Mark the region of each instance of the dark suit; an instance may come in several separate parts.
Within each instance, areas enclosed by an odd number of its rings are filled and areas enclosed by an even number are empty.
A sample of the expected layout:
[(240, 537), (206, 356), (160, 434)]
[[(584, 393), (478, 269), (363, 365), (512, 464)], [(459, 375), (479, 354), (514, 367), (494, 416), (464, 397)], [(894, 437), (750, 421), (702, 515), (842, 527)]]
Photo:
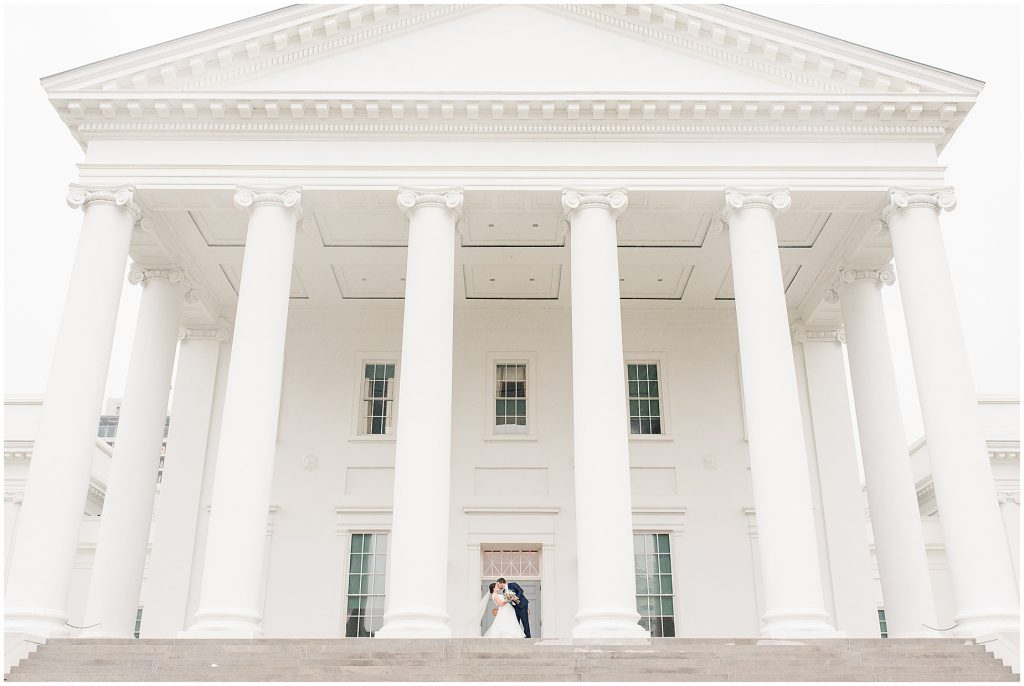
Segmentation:
[(525, 595), (521, 586), (514, 582), (509, 582), (506, 588), (517, 595), (519, 599), (518, 603), (513, 604), (513, 608), (515, 612), (517, 619), (521, 624), (526, 638), (531, 638), (531, 633), (529, 623), (529, 602)]

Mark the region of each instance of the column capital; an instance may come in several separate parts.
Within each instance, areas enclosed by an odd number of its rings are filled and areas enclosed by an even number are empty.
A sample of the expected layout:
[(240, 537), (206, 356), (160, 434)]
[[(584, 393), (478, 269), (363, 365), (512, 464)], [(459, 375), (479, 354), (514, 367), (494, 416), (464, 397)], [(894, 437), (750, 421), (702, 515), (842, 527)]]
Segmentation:
[(562, 193), (562, 205), (564, 214), (569, 218), (576, 210), (588, 207), (598, 207), (608, 210), (616, 219), (626, 210), (628, 203), (627, 188), (596, 189), (565, 188)]
[(865, 268), (841, 267), (831, 286), (826, 290), (824, 298), (826, 302), (833, 304), (839, 301), (839, 289), (848, 284), (864, 280), (875, 282), (881, 286), (886, 286), (894, 284), (896, 280), (895, 270), (891, 264), (880, 268)]
[(830, 326), (807, 326), (800, 322), (793, 329), (794, 340), (799, 343), (815, 343), (819, 342), (830, 343), (845, 343), (845, 333), (842, 325)]
[(789, 209), (791, 202), (790, 191), (786, 188), (752, 189), (744, 189), (733, 187), (724, 188), (725, 202), (723, 213), (726, 217), (734, 211), (751, 207), (760, 207), (776, 212), (783, 212)]
[(429, 189), (422, 188), (400, 187), (397, 196), (397, 202), (400, 209), (407, 215), (419, 207), (424, 206), (440, 207), (449, 210), (457, 217), (461, 214), (464, 198), (462, 189), (458, 187)]
[(233, 201), (236, 208), (243, 211), (250, 210), (261, 205), (271, 205), (293, 210), (300, 219), (304, 211), (300, 205), (301, 195), (301, 187), (296, 186), (267, 188), (244, 186), (237, 186)]
[(184, 326), (180, 327), (178, 333), (178, 341), (197, 340), (215, 340), (219, 342), (224, 342), (228, 340), (230, 336), (230, 328), (225, 325), (217, 326), (213, 325), (196, 327)]
[(943, 210), (952, 211), (956, 208), (957, 202), (954, 187), (949, 186), (938, 188), (926, 189), (899, 187), (889, 187), (889, 202), (879, 215), (875, 229), (877, 231), (887, 228), (889, 219), (898, 212), (909, 207), (932, 207), (937, 213)]
[(712, 235), (718, 235), (728, 228), (728, 219), (733, 212), (743, 209), (754, 207), (759, 207), (770, 211), (774, 214), (787, 211), (791, 205), (791, 197), (788, 188), (746, 189), (734, 187), (725, 187), (724, 192), (724, 205), (718, 216), (712, 222), (709, 230)]
[(110, 185), (85, 185), (71, 182), (66, 199), (67, 205), (73, 209), (86, 209), (90, 204), (97, 203), (109, 204), (126, 208), (133, 216), (135, 221), (139, 222), (142, 218), (142, 210), (134, 201), (135, 186), (130, 184)]
[(148, 267), (133, 263), (128, 274), (128, 282), (133, 285), (144, 284), (151, 279), (164, 279), (174, 284), (180, 284), (184, 289), (186, 302), (193, 303), (197, 301), (199, 296), (198, 291), (187, 278), (186, 268), (180, 266), (160, 267)]

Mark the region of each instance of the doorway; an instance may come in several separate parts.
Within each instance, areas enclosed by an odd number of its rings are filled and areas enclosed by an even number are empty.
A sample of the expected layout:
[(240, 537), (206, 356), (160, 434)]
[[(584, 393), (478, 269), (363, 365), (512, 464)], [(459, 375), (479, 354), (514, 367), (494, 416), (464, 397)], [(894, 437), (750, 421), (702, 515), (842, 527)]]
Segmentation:
[[(482, 546), (481, 553), (482, 568), (481, 595), (488, 593), (488, 586), (500, 577), (519, 584), (529, 602), (529, 619), (532, 637), (538, 638), (542, 637), (541, 614), (541, 605), (542, 595), (540, 567), (541, 557), (541, 547), (537, 545), (526, 545), (522, 546)], [(490, 610), (494, 610), (494, 604), (490, 603), (487, 611), (483, 615), (481, 623), (481, 636), (489, 629), (494, 620)]]

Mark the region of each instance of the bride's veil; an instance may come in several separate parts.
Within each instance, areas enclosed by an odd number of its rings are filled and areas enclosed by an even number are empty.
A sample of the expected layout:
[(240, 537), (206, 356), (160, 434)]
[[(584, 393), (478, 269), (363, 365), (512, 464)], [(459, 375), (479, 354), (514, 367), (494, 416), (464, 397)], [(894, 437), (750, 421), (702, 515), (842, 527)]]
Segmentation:
[(483, 617), (491, 598), (491, 594), (487, 591), (476, 604), (474, 610), (465, 623), (465, 637), (477, 637), (481, 636), (481, 621)]

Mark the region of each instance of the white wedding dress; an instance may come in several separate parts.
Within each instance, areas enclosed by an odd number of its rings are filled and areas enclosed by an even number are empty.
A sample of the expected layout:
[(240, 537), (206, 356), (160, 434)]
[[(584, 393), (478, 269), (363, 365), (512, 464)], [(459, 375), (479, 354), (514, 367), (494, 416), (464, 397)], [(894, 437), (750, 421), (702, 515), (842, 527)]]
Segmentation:
[(508, 603), (501, 605), (498, 604), (499, 594), (492, 594), (492, 599), (498, 607), (498, 612), (491, 626), (483, 636), (487, 638), (524, 638), (525, 634), (516, 616), (515, 611), (512, 605)]

